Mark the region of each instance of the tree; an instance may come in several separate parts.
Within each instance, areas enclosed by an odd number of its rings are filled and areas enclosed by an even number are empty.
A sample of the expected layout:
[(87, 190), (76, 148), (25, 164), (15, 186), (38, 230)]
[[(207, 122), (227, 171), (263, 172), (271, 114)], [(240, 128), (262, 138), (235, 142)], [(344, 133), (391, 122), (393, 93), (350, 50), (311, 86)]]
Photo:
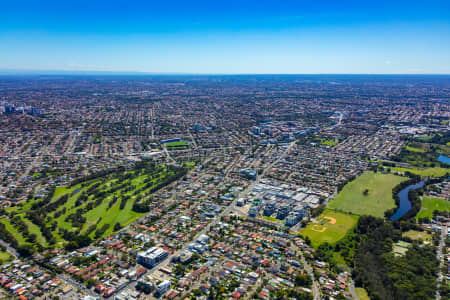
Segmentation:
[(32, 245), (26, 244), (24, 245), (20, 245), (17, 249), (18, 253), (22, 256), (25, 257), (29, 257), (33, 253), (33, 249)]
[(304, 274), (300, 274), (295, 277), (295, 284), (296, 286), (307, 287), (309, 288), (312, 284), (312, 281), (309, 275)]
[(114, 231), (117, 231), (121, 229), (122, 227), (120, 223), (118, 222), (116, 222), (114, 226)]
[(90, 288), (95, 284), (95, 280), (93, 278), (89, 278), (86, 282), (86, 286), (89, 288)]

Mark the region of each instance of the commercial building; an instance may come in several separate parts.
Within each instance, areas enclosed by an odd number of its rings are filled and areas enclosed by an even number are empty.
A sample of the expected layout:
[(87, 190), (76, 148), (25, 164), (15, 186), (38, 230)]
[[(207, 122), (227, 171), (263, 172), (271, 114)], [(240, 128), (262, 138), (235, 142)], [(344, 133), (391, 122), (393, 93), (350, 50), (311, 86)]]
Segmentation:
[(168, 257), (168, 252), (160, 248), (156, 247), (153, 247), (149, 249), (138, 253), (137, 258), (138, 263), (144, 266), (151, 268), (158, 264), (166, 258)]
[(171, 283), (169, 280), (164, 280), (166, 281), (163, 281), (159, 284), (157, 285), (156, 292), (159, 296), (161, 296), (163, 295), (170, 289)]

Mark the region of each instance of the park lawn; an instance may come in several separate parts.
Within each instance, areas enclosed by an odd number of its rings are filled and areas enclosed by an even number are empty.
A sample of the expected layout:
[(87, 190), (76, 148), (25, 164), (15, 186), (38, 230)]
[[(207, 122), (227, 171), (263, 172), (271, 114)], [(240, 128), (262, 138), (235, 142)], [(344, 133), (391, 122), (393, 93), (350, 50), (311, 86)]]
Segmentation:
[(323, 140), (320, 142), (324, 145), (330, 146), (334, 146), (338, 144), (334, 141), (327, 140)]
[(281, 222), (280, 220), (273, 217), (266, 216), (262, 216), (262, 218), (268, 221), (273, 222), (279, 223)]
[[(366, 172), (351, 182), (345, 185), (339, 194), (328, 203), (328, 208), (333, 209), (340, 210), (358, 215), (370, 215), (378, 217), (384, 217), (384, 213), (385, 211), (395, 207), (395, 202), (392, 196), (392, 190), (395, 186), (404, 181), (408, 179), (407, 178), (390, 174), (375, 173), (370, 171), (371, 172)], [(368, 195), (363, 195), (363, 193), (367, 188), (369, 192)]]
[[(311, 223), (300, 231), (299, 233), (305, 237), (309, 238), (313, 247), (317, 247), (322, 244), (326, 242), (334, 244), (344, 237), (347, 233), (350, 230), (356, 226), (359, 217), (355, 215), (339, 212), (328, 209), (326, 209), (320, 216), (315, 219), (320, 220), (322, 224), (315, 223)], [(331, 221), (324, 219), (324, 217), (330, 217), (336, 220), (336, 224), (331, 224)], [(326, 229), (323, 231), (321, 230)]]
[(355, 291), (357, 295), (360, 300), (370, 300), (370, 298), (367, 292), (364, 288), (355, 288)]
[(440, 211), (446, 212), (450, 212), (450, 201), (441, 198), (425, 197), (426, 196), (422, 197), (422, 204), (421, 209), (417, 215), (416, 216), (417, 219), (422, 218), (432, 218), (433, 216), (433, 211), (437, 210)]
[(410, 230), (408, 231), (403, 233), (402, 235), (403, 237), (407, 237), (413, 240), (421, 240), (425, 242), (431, 242), (432, 237), (431, 234), (425, 231), (422, 231)]
[(435, 167), (419, 168), (408, 168), (396, 167), (392, 167), (391, 169), (392, 171), (403, 172), (408, 172), (422, 176), (431, 177), (441, 177), (445, 175), (446, 173), (450, 173), (450, 169), (448, 168)]
[(313, 140), (316, 142), (320, 142), (322, 145), (331, 146), (331, 147), (337, 145), (337, 142), (332, 140), (328, 140), (324, 138), (320, 138), (318, 137)]

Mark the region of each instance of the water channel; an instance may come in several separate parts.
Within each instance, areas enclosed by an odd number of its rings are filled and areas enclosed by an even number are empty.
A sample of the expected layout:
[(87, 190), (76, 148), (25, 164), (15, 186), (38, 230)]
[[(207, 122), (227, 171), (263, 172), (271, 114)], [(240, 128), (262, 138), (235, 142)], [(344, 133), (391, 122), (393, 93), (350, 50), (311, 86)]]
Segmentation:
[(391, 218), (391, 220), (397, 220), (400, 218), (411, 209), (411, 203), (408, 196), (410, 190), (421, 188), (423, 187), (425, 182), (421, 180), (421, 182), (414, 184), (408, 186), (400, 191), (398, 194), (400, 200), (398, 209), (395, 213)]

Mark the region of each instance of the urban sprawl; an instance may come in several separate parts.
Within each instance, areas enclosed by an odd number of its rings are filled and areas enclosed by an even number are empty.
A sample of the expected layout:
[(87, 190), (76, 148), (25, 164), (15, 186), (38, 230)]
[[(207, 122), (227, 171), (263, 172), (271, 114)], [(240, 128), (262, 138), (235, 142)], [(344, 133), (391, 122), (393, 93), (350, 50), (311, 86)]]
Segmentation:
[(0, 81), (0, 299), (327, 299), (450, 299), (450, 157), (450, 78), (446, 76), (341, 76), (81, 76), (3, 76)]

